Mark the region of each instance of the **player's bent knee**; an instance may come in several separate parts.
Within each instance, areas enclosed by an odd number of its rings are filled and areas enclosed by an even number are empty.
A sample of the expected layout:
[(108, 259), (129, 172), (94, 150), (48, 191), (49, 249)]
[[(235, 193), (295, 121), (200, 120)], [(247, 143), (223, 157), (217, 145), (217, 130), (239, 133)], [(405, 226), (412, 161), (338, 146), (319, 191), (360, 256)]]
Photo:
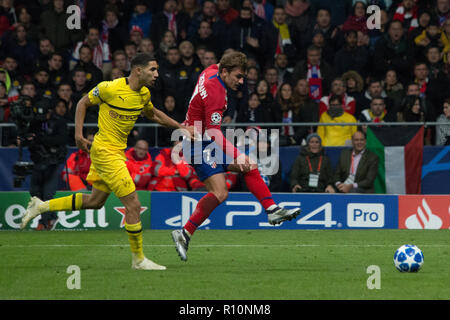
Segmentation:
[(84, 198), (83, 201), (83, 207), (86, 209), (101, 209), (104, 205), (106, 201), (103, 201), (99, 199), (95, 199), (91, 197), (90, 197), (85, 200)]
[(214, 192), (214, 194), (220, 203), (224, 202), (227, 199), (228, 195), (228, 190), (223, 190), (225, 191)]

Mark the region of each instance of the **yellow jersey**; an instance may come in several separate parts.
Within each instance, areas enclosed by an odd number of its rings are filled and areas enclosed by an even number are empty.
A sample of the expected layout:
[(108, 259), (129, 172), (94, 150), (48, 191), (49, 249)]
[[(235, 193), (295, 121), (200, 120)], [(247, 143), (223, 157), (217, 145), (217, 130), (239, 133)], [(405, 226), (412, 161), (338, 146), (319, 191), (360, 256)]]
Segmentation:
[[(351, 141), (353, 135), (357, 130), (357, 126), (318, 126), (317, 130), (317, 134), (321, 137), (322, 141), (322, 146), (345, 146), (346, 141)], [(339, 117), (331, 118), (327, 112), (324, 112), (321, 116), (319, 122), (322, 123), (357, 123), (356, 118), (352, 114), (345, 112)]]
[(125, 149), (127, 146), (127, 138), (133, 128), (136, 121), (143, 111), (152, 109), (153, 106), (149, 89), (144, 86), (139, 91), (135, 91), (130, 88), (127, 78), (119, 78), (112, 81), (105, 81), (101, 82), (88, 93), (90, 103), (99, 105), (98, 124), (99, 129), (94, 139), (94, 143), (113, 149)]

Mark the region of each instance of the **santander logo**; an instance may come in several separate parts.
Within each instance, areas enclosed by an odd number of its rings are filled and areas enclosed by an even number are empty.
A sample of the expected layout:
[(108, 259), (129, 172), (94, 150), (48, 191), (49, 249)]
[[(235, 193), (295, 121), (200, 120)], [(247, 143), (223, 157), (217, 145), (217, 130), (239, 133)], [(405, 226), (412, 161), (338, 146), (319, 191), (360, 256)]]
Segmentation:
[(405, 195), (403, 196), (399, 196), (399, 229), (450, 229), (450, 197), (447, 195)]
[(426, 200), (422, 198), (422, 205), (417, 208), (417, 212), (406, 219), (405, 224), (407, 229), (440, 229), (442, 226), (442, 220), (438, 215), (433, 214)]

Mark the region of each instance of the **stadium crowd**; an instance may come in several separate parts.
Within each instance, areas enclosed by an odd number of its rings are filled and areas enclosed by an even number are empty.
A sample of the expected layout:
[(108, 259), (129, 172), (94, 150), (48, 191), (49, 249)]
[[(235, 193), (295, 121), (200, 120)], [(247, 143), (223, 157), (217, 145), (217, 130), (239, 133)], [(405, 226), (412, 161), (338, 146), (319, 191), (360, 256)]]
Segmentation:
[[(351, 145), (356, 126), (292, 126), (291, 123), (314, 122), (326, 123), (335, 122), (440, 122), (426, 128), (424, 143), (430, 145), (450, 145), (450, 0), (442, 0), (202, 0), (129, 1), (121, 0), (0, 0), (0, 123), (14, 123), (11, 106), (25, 96), (31, 97), (33, 105), (46, 98), (53, 106), (64, 104), (67, 110), (62, 117), (69, 123), (73, 123), (77, 102), (99, 82), (127, 76), (130, 70), (130, 60), (141, 52), (153, 54), (159, 64), (159, 78), (151, 92), (154, 105), (182, 123), (199, 74), (208, 66), (219, 61), (223, 53), (233, 50), (244, 52), (249, 58), (248, 74), (243, 86), (236, 92), (228, 91), (228, 106), (223, 123), (279, 123), (281, 146), (308, 144), (312, 134), (316, 133), (322, 147)], [(153, 162), (149, 153), (140, 154), (139, 149), (154, 145), (171, 148), (170, 131), (164, 128), (153, 128), (137, 126), (129, 137), (129, 169), (138, 168), (135, 177), (147, 190), (170, 187), (177, 190), (202, 188), (191, 167), (183, 163), (171, 164), (163, 151)], [(65, 9), (74, 3), (81, 9), (81, 28), (69, 29), (67, 23), (71, 16)], [(2, 127), (2, 146), (17, 147), (17, 130)], [(366, 11), (371, 4), (379, 7), (380, 26), (372, 29), (373, 16)], [(91, 107), (85, 121), (96, 123), (98, 109)], [(66, 144), (74, 146), (73, 131)], [(70, 173), (69, 167), (63, 174), (68, 181)], [(85, 161), (86, 155), (79, 154), (76, 158)], [(142, 117), (136, 123), (147, 123), (146, 118)], [(75, 184), (82, 189), (87, 185), (80, 182)], [(178, 178), (167, 180), (168, 173)], [(230, 175), (230, 187), (236, 183)], [(290, 187), (301, 186), (299, 181)]]

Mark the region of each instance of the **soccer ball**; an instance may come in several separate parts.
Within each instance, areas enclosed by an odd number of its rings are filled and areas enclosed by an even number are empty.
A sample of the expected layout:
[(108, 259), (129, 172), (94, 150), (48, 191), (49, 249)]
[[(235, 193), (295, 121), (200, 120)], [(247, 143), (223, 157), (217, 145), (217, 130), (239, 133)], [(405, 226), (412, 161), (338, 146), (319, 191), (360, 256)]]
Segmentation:
[(424, 256), (422, 252), (418, 247), (414, 245), (410, 245), (406, 244), (397, 249), (394, 255), (394, 264), (397, 269), (401, 272), (416, 272), (420, 270), (424, 262)]

